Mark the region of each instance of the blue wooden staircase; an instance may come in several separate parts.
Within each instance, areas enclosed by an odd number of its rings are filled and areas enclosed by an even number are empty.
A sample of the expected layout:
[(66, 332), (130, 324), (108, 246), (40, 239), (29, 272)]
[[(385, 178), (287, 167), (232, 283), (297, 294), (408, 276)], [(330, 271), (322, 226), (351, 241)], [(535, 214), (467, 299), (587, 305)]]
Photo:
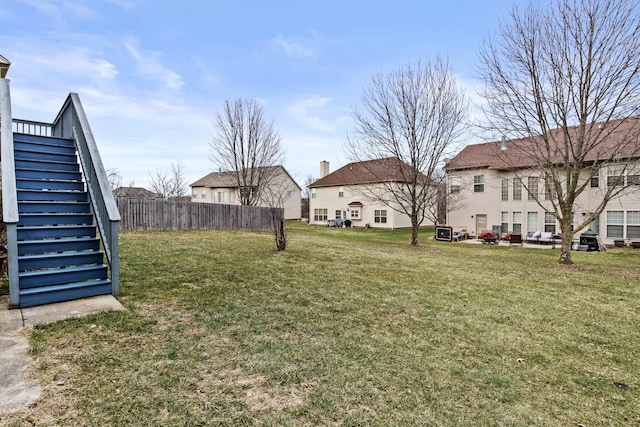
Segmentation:
[(12, 118), (9, 80), (0, 77), (0, 147), (2, 198), (2, 217), (6, 227), (6, 242), (10, 308), (26, 307), (108, 294), (119, 297), (119, 230), (120, 216), (87, 118), (78, 95), (71, 92), (52, 124)]
[(84, 184), (73, 140), (67, 139), (14, 133), (14, 159), (19, 220), (17, 224), (17, 241), (20, 306), (24, 307), (112, 293), (112, 284), (108, 277), (108, 270), (97, 234), (87, 191)]

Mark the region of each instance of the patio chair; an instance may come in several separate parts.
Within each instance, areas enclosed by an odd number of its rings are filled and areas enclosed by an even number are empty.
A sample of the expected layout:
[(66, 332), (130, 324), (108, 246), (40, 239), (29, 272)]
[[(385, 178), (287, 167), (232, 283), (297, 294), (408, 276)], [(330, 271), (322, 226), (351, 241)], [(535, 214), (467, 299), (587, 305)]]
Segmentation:
[(517, 233), (511, 233), (509, 243), (510, 241), (510, 245), (515, 244), (523, 245), (521, 244), (523, 244), (522, 235), (523, 234)]

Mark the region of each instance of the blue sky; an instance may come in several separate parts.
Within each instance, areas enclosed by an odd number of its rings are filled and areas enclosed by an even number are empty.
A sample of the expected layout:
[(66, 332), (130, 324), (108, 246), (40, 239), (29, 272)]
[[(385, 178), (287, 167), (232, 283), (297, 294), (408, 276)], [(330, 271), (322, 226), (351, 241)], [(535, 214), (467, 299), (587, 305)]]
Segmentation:
[(360, 104), (361, 91), (370, 81), (371, 75), (408, 62), (440, 55), (448, 56), (458, 78), (470, 98), (477, 100), (477, 50), (482, 39), (497, 29), (499, 19), (506, 18), (513, 0), (411, 1), (364, 1), (200, 0), (3, 0), (0, 4), (0, 54), (12, 61), (10, 71), (13, 117), (52, 122), (69, 92), (79, 93), (97, 141), (105, 167), (119, 170), (125, 184), (148, 186), (149, 174), (170, 169), (172, 162), (182, 161), (189, 183), (214, 170), (209, 143), (214, 132), (213, 119), (223, 100), (246, 96), (262, 100), (266, 114), (280, 131), (286, 154), (285, 166), (301, 185), (308, 175), (317, 176), (321, 159), (331, 162), (331, 171), (348, 162), (342, 147), (347, 133), (352, 127), (351, 110)]

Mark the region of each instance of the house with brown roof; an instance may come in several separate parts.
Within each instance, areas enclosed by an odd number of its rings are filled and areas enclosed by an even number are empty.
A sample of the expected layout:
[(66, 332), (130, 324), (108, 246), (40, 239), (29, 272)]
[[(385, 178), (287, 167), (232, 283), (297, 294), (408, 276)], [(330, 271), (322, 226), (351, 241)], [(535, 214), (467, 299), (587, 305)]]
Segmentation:
[(126, 186), (128, 187), (119, 187), (113, 190), (113, 194), (116, 199), (158, 199), (163, 198), (158, 194), (153, 192), (147, 189), (140, 187)]
[[(525, 238), (544, 233), (555, 235), (560, 233), (559, 224), (554, 215), (552, 202), (554, 191), (543, 174), (539, 156), (535, 157), (534, 150), (540, 150), (544, 143), (541, 139), (528, 138), (469, 145), (445, 165), (447, 188), (447, 224), (457, 229), (465, 229), (472, 237), (499, 225), (502, 234), (519, 233)], [(620, 125), (608, 135), (585, 158), (586, 167), (580, 174), (580, 180), (586, 187), (573, 203), (573, 224), (579, 224), (590, 215), (595, 215), (587, 228), (598, 234), (605, 244), (613, 244), (615, 240), (623, 240), (627, 243), (640, 240), (640, 155), (637, 144), (620, 139), (630, 135), (626, 128), (635, 129), (635, 122)], [(626, 186), (623, 190), (609, 201), (601, 214), (595, 216), (598, 206), (606, 200), (605, 196), (612, 186)], [(561, 150), (552, 148), (548, 152), (557, 154), (557, 158), (548, 159), (548, 164), (562, 170)], [(561, 128), (550, 131), (556, 135), (547, 139), (546, 144), (561, 144), (565, 139), (560, 136)], [(602, 131), (596, 125), (590, 131)], [(568, 132), (576, 132), (576, 128), (570, 128)]]
[[(284, 167), (280, 165), (269, 167), (268, 178), (269, 189), (262, 189), (260, 200), (257, 206), (278, 207), (284, 208), (285, 219), (301, 219), (301, 188)], [(241, 201), (238, 184), (235, 172), (222, 171), (210, 173), (190, 185), (192, 192), (191, 201), (198, 203), (214, 203), (240, 205)]]
[[(411, 227), (411, 221), (408, 215), (401, 213), (401, 209), (390, 200), (382, 202), (379, 197), (374, 197), (373, 192), (380, 194), (387, 185), (397, 185), (399, 189), (404, 182), (408, 165), (395, 158), (386, 158), (350, 163), (329, 174), (330, 164), (324, 160), (320, 164), (320, 178), (309, 186), (309, 224), (323, 225), (348, 224), (355, 227), (374, 227), (394, 229)], [(432, 225), (430, 222), (422, 225)]]

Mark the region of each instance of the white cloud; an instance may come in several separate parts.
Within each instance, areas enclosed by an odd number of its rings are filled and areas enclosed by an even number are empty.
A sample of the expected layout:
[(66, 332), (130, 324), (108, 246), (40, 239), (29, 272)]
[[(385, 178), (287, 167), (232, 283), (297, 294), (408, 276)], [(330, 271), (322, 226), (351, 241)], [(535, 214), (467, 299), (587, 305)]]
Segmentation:
[(40, 75), (45, 74), (52, 76), (65, 76), (86, 77), (93, 81), (100, 80), (113, 80), (118, 74), (117, 67), (113, 64), (105, 59), (96, 57), (89, 49), (70, 47), (72, 48), (62, 49), (45, 53), (32, 50), (25, 53), (21, 52), (13, 55), (12, 63), (17, 66), (22, 68), (22, 74), (31, 73)]
[(48, 18), (52, 22), (58, 26), (63, 25), (69, 17), (77, 17), (83, 19), (94, 19), (96, 15), (94, 11), (87, 6), (83, 0), (49, 0), (45, 1), (39, 0), (18, 0), (21, 2), (35, 9), (37, 13)]
[(317, 59), (319, 55), (321, 47), (321, 43), (320, 38), (317, 33), (312, 33), (310, 37), (286, 37), (279, 33), (274, 39), (269, 40), (269, 44), (273, 46), (288, 57), (300, 59)]
[(304, 99), (297, 101), (287, 108), (287, 112), (298, 122), (303, 125), (312, 129), (324, 132), (334, 132), (342, 125), (349, 120), (349, 116), (343, 115), (335, 116), (336, 108), (330, 105), (331, 98), (313, 95)]
[(181, 88), (184, 84), (182, 77), (167, 66), (163, 64), (164, 55), (160, 52), (142, 51), (138, 48), (136, 40), (131, 39), (124, 42), (125, 47), (131, 56), (136, 62), (137, 68), (140, 73), (146, 76), (154, 79), (160, 82), (170, 89), (177, 90)]
[(222, 85), (223, 81), (220, 75), (207, 64), (203, 59), (196, 55), (192, 55), (191, 60), (193, 64), (198, 70), (200, 74), (200, 78), (201, 85), (209, 88), (214, 87), (218, 87)]

